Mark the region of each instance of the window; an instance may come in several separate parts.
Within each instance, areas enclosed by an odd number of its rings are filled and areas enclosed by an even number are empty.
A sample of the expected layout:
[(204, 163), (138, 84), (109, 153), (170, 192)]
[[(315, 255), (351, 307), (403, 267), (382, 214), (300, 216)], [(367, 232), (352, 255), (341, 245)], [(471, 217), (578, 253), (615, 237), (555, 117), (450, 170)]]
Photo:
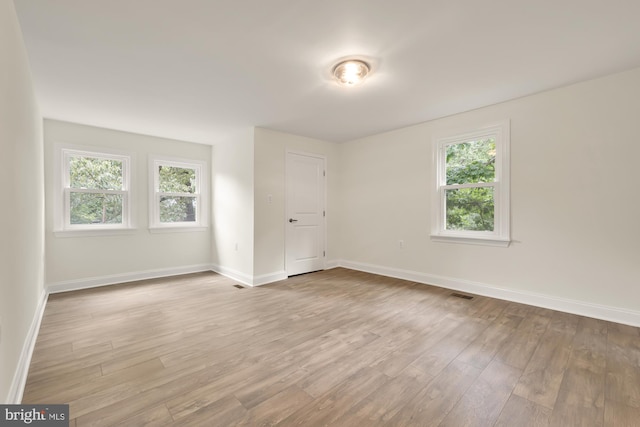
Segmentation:
[(436, 167), (436, 183), (433, 200), (433, 227), (431, 236), (433, 240), (503, 246), (509, 245), (509, 121), (500, 124), (465, 133), (435, 139), (434, 144)]
[(113, 230), (130, 228), (130, 157), (126, 155), (104, 153), (58, 147), (58, 153), (62, 169), (60, 198), (57, 202), (56, 214), (57, 222), (56, 231), (62, 231)]
[(206, 168), (204, 162), (190, 161), (179, 161), (157, 158), (151, 158), (151, 165), (153, 189), (150, 204), (150, 229), (176, 229), (191, 230), (206, 227), (206, 196), (204, 172)]

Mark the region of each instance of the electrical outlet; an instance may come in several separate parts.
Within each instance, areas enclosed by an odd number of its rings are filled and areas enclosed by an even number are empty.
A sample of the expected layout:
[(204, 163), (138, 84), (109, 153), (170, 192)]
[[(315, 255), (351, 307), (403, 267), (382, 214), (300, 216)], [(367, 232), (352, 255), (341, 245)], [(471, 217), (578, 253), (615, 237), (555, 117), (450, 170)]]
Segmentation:
[(235, 243), (235, 251), (238, 251), (238, 243)]
[(402, 249), (404, 248), (404, 240), (399, 240), (399, 248)]
[(273, 200), (273, 197), (270, 193), (267, 197), (267, 201), (270, 205), (271, 204)]

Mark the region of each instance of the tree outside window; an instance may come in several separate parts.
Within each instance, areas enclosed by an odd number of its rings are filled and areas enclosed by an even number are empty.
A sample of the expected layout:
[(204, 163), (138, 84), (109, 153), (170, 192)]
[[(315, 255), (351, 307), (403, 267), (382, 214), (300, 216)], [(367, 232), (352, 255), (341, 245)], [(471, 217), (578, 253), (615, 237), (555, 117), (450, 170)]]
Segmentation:
[(496, 153), (495, 138), (489, 138), (481, 140), (450, 144), (446, 146), (446, 230), (494, 231), (494, 208), (495, 204), (493, 183), (495, 179), (495, 157)]
[(123, 188), (123, 163), (119, 160), (80, 156), (71, 156), (69, 160), (69, 182), (70, 224), (122, 224), (123, 204), (123, 196), (121, 192)]
[(150, 160), (151, 178), (150, 219), (150, 229), (155, 232), (164, 229), (169, 231), (182, 229), (184, 231), (195, 230), (206, 226), (206, 182), (205, 178), (206, 164), (200, 161), (183, 160), (153, 156)]
[(185, 222), (195, 222), (197, 209), (197, 176), (196, 169), (164, 165), (158, 165), (159, 183), (159, 191), (160, 195), (159, 208), (160, 222), (164, 223)]
[(436, 172), (433, 201), (432, 230), (431, 239), (439, 241), (509, 246), (509, 149), (510, 141), (508, 120), (497, 124), (461, 134), (434, 139), (434, 155)]
[(129, 228), (129, 173), (130, 157), (126, 155), (102, 153), (85, 150), (66, 148), (59, 148), (62, 169), (60, 201), (59, 211), (56, 215), (57, 230), (62, 231), (70, 231), (120, 229)]

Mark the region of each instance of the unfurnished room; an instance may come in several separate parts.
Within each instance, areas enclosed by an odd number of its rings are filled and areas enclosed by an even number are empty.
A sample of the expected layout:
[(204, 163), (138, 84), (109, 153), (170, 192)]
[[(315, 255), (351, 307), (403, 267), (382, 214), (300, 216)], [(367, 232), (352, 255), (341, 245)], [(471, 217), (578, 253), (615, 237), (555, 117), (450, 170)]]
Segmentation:
[(635, 0), (491, 1), (271, 0), (0, 0), (0, 180), (4, 187), (0, 217), (0, 425), (61, 426), (640, 426), (640, 95), (640, 2)]

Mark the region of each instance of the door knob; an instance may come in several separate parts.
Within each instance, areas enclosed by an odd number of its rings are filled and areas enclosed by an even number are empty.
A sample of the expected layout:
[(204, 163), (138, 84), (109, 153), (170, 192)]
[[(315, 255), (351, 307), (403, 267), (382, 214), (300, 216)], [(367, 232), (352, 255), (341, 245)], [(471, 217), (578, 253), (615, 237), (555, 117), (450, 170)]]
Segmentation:
[(296, 222), (299, 220), (291, 218), (288, 220), (290, 223)]

